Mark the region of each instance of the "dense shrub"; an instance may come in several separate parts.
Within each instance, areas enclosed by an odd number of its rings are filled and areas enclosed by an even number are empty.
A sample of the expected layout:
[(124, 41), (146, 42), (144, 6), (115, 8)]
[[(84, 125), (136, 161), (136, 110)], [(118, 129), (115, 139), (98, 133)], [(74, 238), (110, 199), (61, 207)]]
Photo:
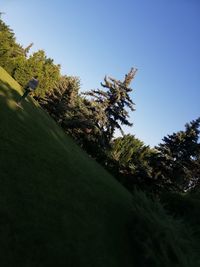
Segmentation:
[(184, 220), (187, 224), (189, 228), (191, 228), (195, 235), (195, 237), (199, 239), (200, 242), (200, 231), (199, 227), (200, 223), (200, 195), (198, 192), (194, 193), (189, 192), (191, 193), (182, 194), (176, 193), (166, 193), (161, 196), (161, 201), (164, 205), (167, 210), (175, 217)]
[(178, 266), (184, 267), (199, 266), (200, 262), (197, 258), (196, 247), (196, 243), (193, 237), (192, 232), (188, 230), (184, 224), (180, 221), (167, 214), (161, 204), (150, 199), (143, 193), (137, 192), (135, 191), (133, 195), (133, 215), (130, 230), (130, 236), (132, 244), (133, 254), (135, 262), (135, 266), (146, 267), (161, 267)]

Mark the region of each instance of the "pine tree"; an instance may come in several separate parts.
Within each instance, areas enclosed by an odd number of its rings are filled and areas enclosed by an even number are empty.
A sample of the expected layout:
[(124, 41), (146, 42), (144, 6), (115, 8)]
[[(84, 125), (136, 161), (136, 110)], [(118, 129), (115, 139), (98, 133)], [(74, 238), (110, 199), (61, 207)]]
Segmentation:
[(98, 127), (102, 133), (103, 141), (105, 147), (109, 146), (114, 134), (116, 129), (119, 129), (123, 135), (122, 125), (132, 126), (132, 124), (128, 119), (129, 117), (127, 109), (126, 111), (127, 106), (131, 111), (134, 111), (134, 104), (129, 95), (133, 90), (129, 87), (131, 82), (135, 76), (137, 69), (132, 68), (128, 74), (125, 77), (123, 82), (110, 77), (104, 77), (104, 83), (101, 83), (102, 87), (106, 89), (107, 91), (102, 90), (98, 89), (87, 92), (84, 95), (91, 97), (94, 104), (95, 110), (98, 111)]
[(58, 123), (62, 124), (70, 115), (68, 114), (72, 113), (75, 109), (77, 104), (78, 98), (78, 94), (80, 87), (80, 81), (78, 77), (65, 76), (61, 76), (60, 78), (52, 90), (46, 92), (45, 97), (40, 99), (40, 103)]
[(156, 157), (152, 161), (152, 165), (154, 168), (154, 174), (156, 181), (162, 188), (166, 189), (170, 189), (180, 191), (185, 191), (199, 183), (200, 177), (200, 143), (198, 142), (199, 138), (200, 130), (200, 118), (199, 118), (185, 125), (185, 131), (180, 131), (178, 132), (163, 138), (163, 142), (156, 147), (157, 151)]

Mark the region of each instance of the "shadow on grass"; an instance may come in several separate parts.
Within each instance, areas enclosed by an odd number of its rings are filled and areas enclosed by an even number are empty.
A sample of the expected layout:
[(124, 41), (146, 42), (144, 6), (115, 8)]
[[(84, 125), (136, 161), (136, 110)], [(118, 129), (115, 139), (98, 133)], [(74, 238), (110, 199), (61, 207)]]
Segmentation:
[(20, 99), (20, 94), (10, 86), (7, 82), (0, 80), (0, 95), (5, 97), (9, 99), (12, 99), (18, 101), (19, 97)]
[(47, 133), (48, 136), (59, 141), (60, 144), (63, 144), (63, 137), (65, 134), (59, 128), (53, 119), (49, 117), (49, 116), (31, 96), (29, 96), (21, 102), (20, 106), (16, 103), (20, 100), (21, 96), (19, 92), (11, 87), (7, 82), (0, 80), (0, 102), (1, 106), (0, 111), (0, 116), (6, 116), (7, 112), (13, 112), (13, 116), (14, 116), (28, 125), (33, 124), (36, 128), (38, 127), (42, 130)]

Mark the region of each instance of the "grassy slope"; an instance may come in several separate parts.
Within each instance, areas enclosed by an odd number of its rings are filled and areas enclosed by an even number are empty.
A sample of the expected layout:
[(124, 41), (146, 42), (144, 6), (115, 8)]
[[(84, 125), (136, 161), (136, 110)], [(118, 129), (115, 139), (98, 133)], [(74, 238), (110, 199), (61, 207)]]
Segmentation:
[(41, 110), (30, 98), (22, 104), (24, 109), (17, 108), (16, 101), (22, 92), (20, 86), (0, 67), (0, 252), (0, 266), (67, 266), (82, 267), (87, 266), (104, 267), (133, 266), (130, 251), (128, 246), (127, 223), (130, 217), (131, 195), (124, 189), (100, 166), (85, 153), (67, 136), (61, 130), (50, 117)]

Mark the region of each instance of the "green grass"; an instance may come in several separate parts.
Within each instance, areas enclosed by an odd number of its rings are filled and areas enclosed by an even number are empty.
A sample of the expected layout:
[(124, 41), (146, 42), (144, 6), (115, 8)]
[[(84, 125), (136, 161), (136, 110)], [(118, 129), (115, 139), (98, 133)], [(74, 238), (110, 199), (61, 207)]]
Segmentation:
[(22, 93), (22, 88), (0, 67), (0, 195), (0, 266), (82, 266), (132, 266), (132, 258), (128, 243), (127, 224), (129, 220), (131, 211), (131, 195), (102, 168), (75, 144), (70, 137), (66, 136), (63, 132), (49, 116), (38, 107), (30, 97), (22, 103), (22, 109), (17, 106), (16, 102)]
[[(22, 103), (22, 108), (18, 107), (16, 103), (23, 91), (19, 85), (0, 67), (0, 266), (37, 267), (55, 266), (78, 267), (169, 267), (186, 267), (199, 266), (199, 262), (196, 258), (196, 244), (183, 223), (168, 215), (161, 205), (151, 200), (141, 193), (134, 192), (133, 196), (125, 189), (106, 171), (75, 144), (38, 105), (31, 97)], [(184, 221), (188, 217), (185, 213)]]

